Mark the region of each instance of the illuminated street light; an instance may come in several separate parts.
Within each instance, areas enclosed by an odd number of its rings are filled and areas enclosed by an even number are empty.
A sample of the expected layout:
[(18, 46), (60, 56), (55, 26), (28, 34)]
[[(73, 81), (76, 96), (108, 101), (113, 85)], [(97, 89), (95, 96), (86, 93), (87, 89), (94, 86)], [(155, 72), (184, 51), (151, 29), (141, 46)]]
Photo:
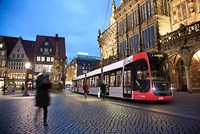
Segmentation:
[(30, 67), (31, 63), (30, 65), (30, 62), (26, 62), (25, 65), (26, 70), (25, 77), (25, 84), (23, 96), (29, 96), (27, 89), (28, 88), (27, 85), (27, 71)]
[(27, 69), (29, 69), (31, 64), (29, 63), (31, 62), (26, 62), (25, 67)]

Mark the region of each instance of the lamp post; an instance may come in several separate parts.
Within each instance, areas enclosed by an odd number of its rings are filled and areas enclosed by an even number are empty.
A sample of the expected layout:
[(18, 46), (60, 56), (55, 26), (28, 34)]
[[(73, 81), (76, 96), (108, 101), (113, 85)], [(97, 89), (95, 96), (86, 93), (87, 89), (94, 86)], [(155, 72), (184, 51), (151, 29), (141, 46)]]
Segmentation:
[(27, 89), (28, 88), (27, 85), (27, 72), (30, 67), (31, 63), (30, 65), (30, 62), (26, 62), (25, 65), (26, 70), (25, 77), (25, 84), (23, 96), (29, 96)]

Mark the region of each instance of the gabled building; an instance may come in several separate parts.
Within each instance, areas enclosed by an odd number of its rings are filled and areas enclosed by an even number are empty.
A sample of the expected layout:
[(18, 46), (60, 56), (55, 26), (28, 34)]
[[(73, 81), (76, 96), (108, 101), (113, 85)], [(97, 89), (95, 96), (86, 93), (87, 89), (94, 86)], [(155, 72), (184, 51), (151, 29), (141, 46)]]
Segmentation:
[[(32, 70), (30, 67), (27, 71), (25, 68), (25, 64), (29, 61), (32, 66), (33, 64), (33, 59), (34, 47), (35, 43), (34, 41), (24, 40), (21, 37), (17, 38), (15, 37), (1, 36), (3, 39), (3, 43), (1, 44), (5, 45), (5, 49), (3, 49), (4, 53), (6, 53), (6, 61), (5, 66), (6, 70), (4, 72), (4, 84), (7, 86), (11, 85), (16, 87), (20, 89), (22, 85), (28, 83), (29, 81), (29, 86), (31, 89), (32, 85)], [(25, 81), (26, 80), (28, 81)]]
[[(61, 80), (63, 85), (64, 85), (66, 76), (65, 73), (66, 51), (65, 53), (65, 38), (63, 37), (58, 37), (58, 35), (54, 36), (56, 37), (51, 36), (47, 36), (37, 35), (36, 40), (37, 41), (33, 41), (25, 40), (21, 37), (18, 38), (16, 37), (0, 36), (0, 87), (4, 85), (4, 84), (7, 86), (11, 85), (17, 87), (15, 88), (21, 89), (22, 85), (27, 85), (28, 89), (35, 87), (35, 83), (34, 79), (37, 75), (45, 70), (47, 72), (54, 78), (55, 77), (52, 76), (57, 75), (58, 67), (59, 65), (59, 73), (60, 77), (59, 80)], [(26, 67), (25, 69), (25, 64), (27, 63), (29, 62), (31, 66), (27, 69)], [(55, 68), (55, 66), (57, 70), (53, 72), (52, 69)], [(56, 80), (53, 82), (57, 82)]]
[(57, 33), (56, 36), (49, 36), (37, 35), (36, 40), (34, 58), (34, 65), (35, 65), (34, 69), (34, 73), (35, 79), (37, 75), (42, 72), (45, 71), (49, 73), (51, 72), (52, 66), (53, 68), (56, 52), (56, 45), (58, 49), (59, 60), (62, 70), (61, 69), (62, 74), (61, 79), (64, 84), (65, 82), (65, 77), (66, 79), (65, 72), (66, 52), (65, 51), (65, 38), (63, 37), (58, 37)]
[(4, 85), (5, 77), (7, 68), (6, 63), (7, 65), (7, 51), (6, 46), (3, 40), (3, 37), (0, 37), (0, 87), (1, 89)]

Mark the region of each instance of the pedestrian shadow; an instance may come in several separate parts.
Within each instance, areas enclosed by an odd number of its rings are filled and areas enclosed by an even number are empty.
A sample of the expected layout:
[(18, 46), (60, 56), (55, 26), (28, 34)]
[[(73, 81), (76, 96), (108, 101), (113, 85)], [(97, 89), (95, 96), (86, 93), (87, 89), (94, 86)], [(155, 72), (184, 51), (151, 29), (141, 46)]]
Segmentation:
[(44, 132), (44, 134), (48, 134), (49, 130), (49, 127), (48, 126), (44, 126), (43, 134)]
[[(37, 133), (48, 134), (49, 133), (49, 126), (44, 126), (42, 123), (42, 122), (34, 122), (35, 129)], [(41, 129), (43, 127), (43, 129)], [(41, 126), (43, 126), (41, 127)], [(38, 132), (38, 131), (40, 131)]]

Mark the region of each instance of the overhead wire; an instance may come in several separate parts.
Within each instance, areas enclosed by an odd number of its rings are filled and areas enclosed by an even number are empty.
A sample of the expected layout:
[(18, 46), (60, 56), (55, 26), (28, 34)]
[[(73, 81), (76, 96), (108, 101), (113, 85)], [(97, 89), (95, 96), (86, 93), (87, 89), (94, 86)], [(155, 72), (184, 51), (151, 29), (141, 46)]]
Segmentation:
[(103, 26), (103, 30), (105, 30), (105, 25), (107, 17), (109, 5), (110, 4), (110, 0), (108, 0), (108, 2), (106, 12), (105, 18)]

